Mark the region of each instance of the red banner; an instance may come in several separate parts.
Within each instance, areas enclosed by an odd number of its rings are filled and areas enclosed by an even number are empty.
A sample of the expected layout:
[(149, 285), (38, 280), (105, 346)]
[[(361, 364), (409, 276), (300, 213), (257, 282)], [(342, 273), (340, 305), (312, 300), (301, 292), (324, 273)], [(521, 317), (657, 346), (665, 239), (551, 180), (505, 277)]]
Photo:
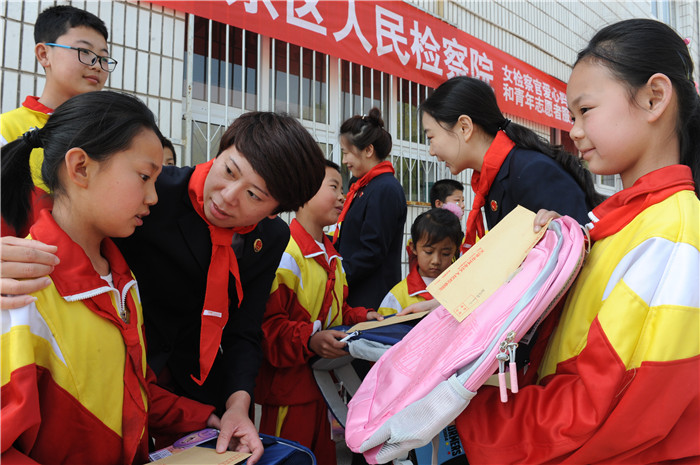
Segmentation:
[(569, 131), (571, 127), (567, 105), (565, 83), (440, 20), (402, 1), (336, 0), (249, 0), (181, 1), (153, 0), (152, 3), (217, 21), (311, 49), (435, 88), (447, 79), (457, 75), (470, 75), (486, 81), (494, 88), (502, 111), (528, 120)]

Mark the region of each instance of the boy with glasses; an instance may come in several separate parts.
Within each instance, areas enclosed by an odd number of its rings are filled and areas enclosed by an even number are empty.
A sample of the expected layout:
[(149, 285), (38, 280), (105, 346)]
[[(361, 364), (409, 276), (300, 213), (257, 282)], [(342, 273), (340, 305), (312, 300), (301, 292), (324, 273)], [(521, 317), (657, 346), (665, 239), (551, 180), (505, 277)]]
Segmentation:
[[(35, 55), (40, 65), (44, 68), (46, 76), (45, 87), (40, 97), (27, 96), (21, 107), (0, 115), (0, 144), (4, 145), (20, 137), (26, 132), (35, 127), (43, 127), (53, 110), (71, 97), (87, 92), (102, 90), (109, 74), (118, 63), (109, 56), (107, 48), (108, 31), (103, 21), (91, 13), (71, 6), (62, 5), (48, 8), (41, 12), (37, 18), (34, 29), (35, 47)], [(41, 209), (52, 206), (48, 191), (41, 177), (41, 167), (43, 160), (43, 149), (36, 149), (31, 152), (30, 163), (35, 188), (32, 197), (32, 208), (27, 225), (33, 224), (34, 217)], [(3, 221), (0, 230), (2, 236), (11, 235), (25, 237), (29, 230), (16, 231)]]

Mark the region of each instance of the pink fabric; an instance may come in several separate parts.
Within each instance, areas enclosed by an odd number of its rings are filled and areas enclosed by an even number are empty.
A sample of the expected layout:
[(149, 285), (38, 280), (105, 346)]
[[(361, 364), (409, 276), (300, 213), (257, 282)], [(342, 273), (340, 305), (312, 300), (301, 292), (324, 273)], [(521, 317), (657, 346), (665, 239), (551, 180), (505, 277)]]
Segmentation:
[[(444, 307), (440, 306), (426, 317), (397, 344), (387, 351), (372, 368), (349, 404), (345, 435), (346, 441), (351, 450), (364, 453), (369, 463), (376, 463), (377, 455), (383, 444), (404, 440), (400, 438), (373, 437), (381, 427), (380, 435), (388, 434), (384, 425), (394, 415), (425, 397), (439, 384), (449, 378), (462, 368), (472, 366), (474, 371), (462, 386), (474, 393), (498, 368), (497, 356), (500, 343), (511, 330), (516, 332), (515, 341), (520, 340), (535, 323), (544, 318), (569, 287), (581, 265), (583, 252), (583, 234), (577, 222), (569, 217), (558, 218), (564, 238), (555, 269), (537, 291), (534, 298), (508, 323), (509, 316), (524, 294), (532, 285), (552, 254), (557, 241), (556, 233), (550, 229), (527, 256), (519, 272), (462, 322), (458, 322)], [(403, 417), (401, 429), (410, 429)], [(482, 363), (476, 363), (487, 350)]]
[(453, 213), (461, 220), (463, 216), (463, 211), (461, 207), (455, 203), (451, 202), (448, 202), (443, 204), (441, 208), (449, 211)]

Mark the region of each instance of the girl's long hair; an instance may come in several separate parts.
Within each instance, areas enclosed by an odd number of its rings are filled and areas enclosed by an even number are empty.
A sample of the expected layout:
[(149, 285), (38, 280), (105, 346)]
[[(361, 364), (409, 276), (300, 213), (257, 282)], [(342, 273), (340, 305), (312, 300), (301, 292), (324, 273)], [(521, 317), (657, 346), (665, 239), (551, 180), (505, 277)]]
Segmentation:
[(127, 94), (108, 91), (98, 91), (78, 95), (61, 104), (50, 117), (44, 127), (30, 131), (18, 139), (2, 147), (1, 154), (1, 206), (3, 219), (17, 231), (25, 229), (31, 207), (31, 193), (33, 185), (29, 163), (30, 154), (34, 148), (43, 148), (44, 156), (41, 173), (44, 182), (54, 197), (62, 194), (64, 190), (60, 182), (59, 174), (66, 152), (72, 148), (81, 148), (93, 159), (100, 162), (108, 159), (117, 152), (127, 149), (136, 135), (145, 129), (153, 130), (157, 136), (161, 137), (154, 115), (141, 100)]
[(695, 184), (696, 195), (700, 195), (700, 99), (693, 76), (694, 65), (686, 43), (673, 29), (664, 23), (649, 19), (630, 19), (607, 26), (595, 34), (585, 49), (579, 52), (576, 63), (586, 60), (592, 60), (606, 67), (623, 83), (628, 87), (632, 97), (640, 87), (646, 84), (651, 76), (657, 73), (662, 73), (670, 79), (677, 95), (678, 109), (676, 128), (680, 149), (680, 163), (690, 166)]

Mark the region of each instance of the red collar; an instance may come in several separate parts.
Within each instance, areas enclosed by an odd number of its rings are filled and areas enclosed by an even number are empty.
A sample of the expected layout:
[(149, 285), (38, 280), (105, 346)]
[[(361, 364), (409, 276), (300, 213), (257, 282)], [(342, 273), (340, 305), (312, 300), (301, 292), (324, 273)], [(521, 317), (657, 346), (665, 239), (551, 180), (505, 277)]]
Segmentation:
[[(336, 278), (336, 271), (340, 257), (329, 240), (324, 234), (323, 241), (329, 261), (327, 261), (321, 249), (313, 238), (296, 219), (293, 219), (290, 225), (290, 233), (300, 248), (306, 258), (311, 258), (317, 262), (327, 274), (327, 279), (325, 284), (323, 301), (317, 317), (321, 322), (334, 320), (332, 301), (336, 301), (336, 308), (339, 312), (342, 307), (342, 300), (337, 296), (335, 288)], [(328, 312), (332, 313), (328, 317)]]
[(123, 257), (109, 237), (103, 240), (101, 253), (109, 262), (115, 287), (121, 290), (121, 302), (129, 311), (130, 316), (126, 322), (118, 316), (112, 300), (107, 294), (111, 289), (94, 269), (89, 259), (81, 247), (72, 240), (58, 225), (48, 210), (42, 210), (37, 221), (30, 229), (31, 238), (59, 247), (57, 252), (60, 262), (50, 275), (58, 292), (68, 301), (79, 300), (94, 313), (115, 325), (122, 335), (126, 355), (124, 374), (122, 413), (123, 463), (132, 463), (139, 452), (144, 427), (147, 423), (147, 408), (142, 397), (142, 390), (147, 391), (144, 369), (142, 341), (144, 337), (143, 327), (138, 318), (138, 308), (129, 289), (135, 282)]
[[(290, 233), (299, 247), (305, 258), (311, 258), (323, 254), (323, 252), (315, 240), (303, 227), (295, 218), (290, 222)], [(329, 261), (336, 257), (342, 260), (339, 254), (334, 247), (328, 237), (324, 233), (323, 238), (324, 249)]]
[[(57, 224), (48, 209), (44, 209), (39, 214), (39, 218), (30, 229), (30, 233), (33, 239), (58, 247), (57, 255), (60, 261), (50, 276), (59, 294), (68, 300), (77, 300), (88, 293), (93, 294), (96, 289), (103, 289), (106, 293), (110, 288), (94, 269), (91, 262), (82, 248), (71, 239)], [(125, 260), (111, 239), (105, 238), (102, 244), (101, 252), (109, 263), (115, 287), (123, 293), (126, 287), (132, 285), (135, 281)]]
[(691, 169), (687, 166), (678, 164), (664, 167), (651, 172), (641, 177), (630, 187), (615, 194), (593, 209), (589, 215), (593, 221), (586, 226), (590, 229), (591, 239), (595, 241), (617, 233), (633, 220), (636, 216), (649, 207), (661, 202), (675, 193), (684, 190), (695, 190)]
[(349, 188), (343, 208), (339, 216), (333, 236), (332, 242), (336, 243), (338, 239), (343, 220), (347, 214), (358, 191), (369, 184), (374, 178), (382, 174), (389, 173), (394, 174), (395, 172), (394, 168), (391, 162), (386, 160), (379, 163), (373, 167), (353, 184)]
[(251, 225), (243, 227), (225, 228), (214, 225), (209, 222), (204, 211), (204, 188), (205, 182), (215, 160), (197, 165), (192, 174), (188, 184), (188, 193), (192, 206), (197, 213), (208, 226), (212, 246), (211, 257), (207, 275), (207, 283), (201, 317), (200, 346), (200, 368), (199, 379), (193, 373), (192, 378), (198, 385), (202, 385), (207, 378), (219, 351), (223, 330), (229, 318), (229, 276), (233, 276), (235, 283), (239, 308), (244, 298), (243, 289), (236, 255), (231, 246), (234, 234), (246, 234), (254, 230), (257, 225)]
[(34, 111), (50, 115), (55, 111), (39, 102), (39, 97), (35, 96), (27, 96), (24, 101), (22, 105), (27, 108)]
[(427, 300), (431, 300), (432, 298), (431, 294), (427, 291), (425, 282), (419, 272), (417, 266), (411, 266), (410, 271), (406, 279), (407, 281), (407, 288), (409, 296), (419, 295)]
[(462, 254), (476, 243), (476, 237), (483, 238), (485, 234), (485, 230), (481, 209), (485, 202), (491, 187), (503, 163), (515, 145), (515, 143), (506, 135), (504, 131), (498, 131), (484, 157), (481, 171), (474, 171), (471, 179), (471, 183), (474, 194), (473, 204), (467, 218), (465, 235), (465, 239), (461, 247)]

